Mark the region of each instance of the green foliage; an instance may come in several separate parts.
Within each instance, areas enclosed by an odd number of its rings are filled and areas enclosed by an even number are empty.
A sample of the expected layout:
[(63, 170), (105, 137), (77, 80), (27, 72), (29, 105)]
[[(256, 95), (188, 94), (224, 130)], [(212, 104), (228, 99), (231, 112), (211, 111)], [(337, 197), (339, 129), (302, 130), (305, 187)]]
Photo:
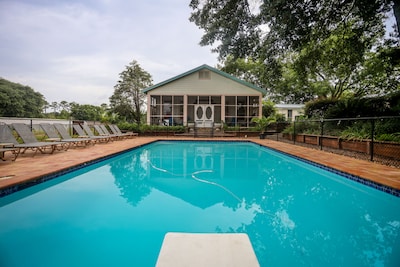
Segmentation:
[(382, 96), (376, 97), (348, 98), (339, 100), (325, 99), (318, 100), (307, 103), (305, 109), (305, 115), (310, 118), (320, 118), (322, 117), (326, 119), (335, 118), (345, 118), (368, 117), (391, 116), (398, 116), (400, 113), (400, 90), (393, 93)]
[(140, 128), (138, 124), (136, 123), (123, 122), (119, 122), (117, 125), (121, 130), (135, 132), (140, 132)]
[(336, 105), (337, 104), (337, 100), (329, 99), (320, 99), (306, 103), (304, 113), (307, 117), (312, 118), (319, 118), (323, 117), (327, 110), (331, 107)]
[(267, 130), (268, 126), (272, 123), (277, 121), (276, 120), (274, 117), (268, 117), (262, 116), (261, 118), (257, 117), (252, 118), (251, 122), (255, 123), (256, 125), (256, 129), (263, 133)]
[(340, 137), (340, 138), (348, 140), (361, 140), (370, 139), (371, 137), (371, 123), (357, 122), (350, 126), (348, 128), (341, 132)]
[(320, 134), (321, 132), (320, 124), (318, 121), (314, 121), (304, 120), (304, 121), (292, 123), (284, 129), (283, 133), (288, 133), (293, 134), (294, 132), (297, 134)]
[(268, 101), (262, 101), (262, 115), (268, 118), (268, 117), (273, 116), (276, 114), (276, 108), (274, 106), (275, 104), (270, 100), (266, 100)]
[(170, 126), (152, 125), (142, 124), (140, 127), (140, 132), (142, 133), (165, 132), (177, 132), (181, 133), (185, 132), (186, 129), (185, 126)]
[[(190, 5), (193, 11), (190, 20), (205, 31), (200, 43), (202, 45), (212, 45), (218, 42), (218, 46), (214, 50), (223, 58), (230, 54), (237, 58), (245, 58), (249, 57), (266, 59), (282, 50), (299, 50), (313, 40), (324, 39), (350, 21), (358, 21), (352, 27), (361, 40), (364, 32), (366, 36), (374, 36), (376, 30), (375, 25), (383, 25), (382, 18), (392, 5), (391, 1), (380, 0), (332, 1), (320, 1), (316, 0), (306, 1), (284, 1), (280, 0), (260, 1), (252, 1), (254, 6), (250, 6), (250, 1), (244, 0), (233, 1), (229, 0), (216, 1), (212, 0), (201, 1), (197, 0), (191, 0)], [(394, 6), (398, 7), (399, 3), (394, 1)], [(268, 31), (264, 30), (268, 24)]]
[(44, 98), (40, 93), (36, 92), (28, 86), (24, 86), (20, 84), (14, 83), (4, 79), (0, 78), (0, 116), (11, 117), (42, 117), (42, 111), (44, 106), (46, 102)]
[(395, 134), (400, 132), (400, 118), (392, 118), (388, 119), (383, 119), (376, 121), (375, 126), (375, 134), (378, 136), (386, 134)]
[(134, 132), (143, 133), (166, 132), (171, 132), (184, 133), (186, 129), (184, 126), (167, 126), (153, 125), (149, 125), (145, 124), (139, 125), (137, 123), (121, 122), (117, 124), (120, 129), (126, 131), (130, 131)]
[(92, 105), (85, 104), (85, 105), (74, 104), (71, 108), (71, 116), (76, 120), (77, 120), (100, 121), (103, 113), (103, 111), (101, 107)]
[(287, 122), (286, 121), (286, 117), (285, 115), (280, 113), (276, 113), (274, 116), (277, 123)]
[(400, 143), (400, 132), (396, 133), (388, 134), (383, 134), (376, 136), (375, 140), (380, 141), (398, 142)]
[(144, 105), (145, 101), (145, 96), (142, 91), (144, 89), (152, 85), (152, 79), (150, 74), (141, 68), (137, 61), (133, 60), (128, 66), (126, 66), (125, 70), (119, 74), (120, 78), (119, 82), (114, 87), (114, 94), (110, 98), (112, 112), (119, 114), (119, 116), (123, 118), (129, 122), (135, 122), (139, 124), (141, 123), (142, 115), (142, 109)]
[(400, 47), (391, 47), (386, 43), (378, 46), (374, 52), (369, 52), (365, 54), (365, 59), (359, 70), (353, 76), (352, 84), (348, 87), (355, 97), (360, 97), (368, 95), (380, 95), (389, 94), (400, 90), (400, 63), (394, 58), (400, 58)]
[(258, 60), (254, 60), (251, 58), (244, 59), (240, 58), (235, 59), (233, 56), (228, 56), (224, 62), (222, 66), (218, 66), (218, 68), (225, 72), (229, 73), (234, 76), (238, 78), (246, 81), (260, 87), (265, 87), (271, 77), (266, 71), (265, 65), (262, 61)]
[(393, 4), (395, 10), (400, 10), (398, 1), (371, 0), (341, 1), (287, 1), (275, 0), (267, 1), (223, 0), (219, 1), (209, 0), (202, 1), (192, 0), (190, 6), (193, 10), (190, 20), (205, 31), (200, 43), (202, 45), (217, 45), (214, 51), (219, 53), (220, 58), (224, 63), (223, 70), (268, 89), (273, 100), (288, 103), (303, 103), (318, 98), (340, 99), (351, 96), (359, 97), (377, 93), (381, 94), (398, 90), (400, 79), (397, 56), (398, 39), (384, 42), (384, 16)]

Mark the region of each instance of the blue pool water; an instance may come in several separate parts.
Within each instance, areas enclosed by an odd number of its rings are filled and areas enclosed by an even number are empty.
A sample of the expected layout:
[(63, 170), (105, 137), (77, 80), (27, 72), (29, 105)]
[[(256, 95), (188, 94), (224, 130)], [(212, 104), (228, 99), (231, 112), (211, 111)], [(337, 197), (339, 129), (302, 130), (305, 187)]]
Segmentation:
[(0, 199), (0, 266), (154, 266), (165, 234), (169, 232), (190, 232), (247, 233), (251, 241), (261, 266), (400, 266), (400, 198), (357, 183), (351, 180), (268, 149), (248, 142), (170, 142), (164, 141), (147, 145), (5, 197)]

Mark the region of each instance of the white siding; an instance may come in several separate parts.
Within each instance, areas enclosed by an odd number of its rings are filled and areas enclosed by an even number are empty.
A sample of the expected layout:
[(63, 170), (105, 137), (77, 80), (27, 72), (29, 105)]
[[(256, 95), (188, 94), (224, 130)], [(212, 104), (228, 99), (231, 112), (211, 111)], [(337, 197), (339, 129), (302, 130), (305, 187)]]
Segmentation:
[(254, 89), (248, 87), (233, 80), (227, 78), (214, 72), (210, 71), (211, 76), (210, 80), (199, 79), (199, 75), (198, 72), (189, 75), (173, 81), (173, 82), (163, 85), (155, 89), (151, 90), (148, 94), (153, 95), (261, 95), (261, 93)]

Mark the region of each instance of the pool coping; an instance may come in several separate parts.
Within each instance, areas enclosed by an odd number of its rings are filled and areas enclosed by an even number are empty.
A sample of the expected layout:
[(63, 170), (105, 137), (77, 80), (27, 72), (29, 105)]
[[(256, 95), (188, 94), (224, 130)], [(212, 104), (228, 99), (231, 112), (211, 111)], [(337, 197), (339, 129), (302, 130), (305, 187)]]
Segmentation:
[(312, 165), (319, 168), (338, 174), (346, 178), (397, 197), (400, 197), (400, 190), (378, 182), (340, 170), (325, 165), (308, 159), (306, 159), (278, 149), (250, 139), (240, 139), (236, 140), (222, 139), (219, 140), (215, 139), (180, 139), (156, 138), (155, 139), (126, 149), (93, 159), (71, 166), (60, 169), (56, 171), (28, 179), (0, 188), (0, 198), (33, 186), (56, 178), (63, 175), (100, 162), (136, 149), (159, 141), (184, 142), (245, 142), (254, 144), (271, 150)]

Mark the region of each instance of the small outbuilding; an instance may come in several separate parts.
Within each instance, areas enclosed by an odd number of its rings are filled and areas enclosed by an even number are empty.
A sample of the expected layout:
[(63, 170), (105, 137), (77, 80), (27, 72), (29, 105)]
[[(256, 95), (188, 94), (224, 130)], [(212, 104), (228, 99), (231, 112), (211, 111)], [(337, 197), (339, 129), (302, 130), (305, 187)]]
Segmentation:
[(196, 125), (196, 127), (217, 127), (224, 123), (230, 126), (234, 126), (249, 127), (253, 117), (260, 117), (262, 114), (262, 98), (266, 94), (266, 90), (256, 86), (215, 68), (205, 65), (193, 69), (145, 89), (144, 92), (147, 96), (147, 122), (151, 125), (182, 125), (187, 126), (191, 124)]
[(285, 116), (286, 120), (290, 122), (297, 119), (295, 118), (304, 114), (304, 110), (305, 106), (304, 104), (276, 104), (275, 107), (277, 110), (277, 112)]

